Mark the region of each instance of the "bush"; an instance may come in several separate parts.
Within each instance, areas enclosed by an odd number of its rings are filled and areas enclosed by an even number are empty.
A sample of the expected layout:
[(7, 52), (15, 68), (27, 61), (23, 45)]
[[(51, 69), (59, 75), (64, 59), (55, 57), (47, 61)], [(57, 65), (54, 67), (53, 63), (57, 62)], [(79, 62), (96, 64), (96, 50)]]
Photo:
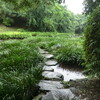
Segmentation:
[(14, 20), (12, 18), (8, 17), (4, 18), (3, 19), (3, 24), (7, 26), (11, 26), (14, 22)]
[(94, 76), (98, 76), (100, 79), (100, 7), (97, 7), (89, 17), (88, 19), (88, 23), (86, 28), (85, 31), (85, 52), (86, 50), (85, 55), (85, 56), (86, 60), (85, 58), (87, 70), (90, 70), (92, 75)]

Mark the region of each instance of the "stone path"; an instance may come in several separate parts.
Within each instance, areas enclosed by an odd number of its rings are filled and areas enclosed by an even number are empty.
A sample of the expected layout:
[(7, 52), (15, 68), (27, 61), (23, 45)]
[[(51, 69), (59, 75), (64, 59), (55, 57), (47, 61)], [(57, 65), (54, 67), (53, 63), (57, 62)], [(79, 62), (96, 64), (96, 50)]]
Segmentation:
[(43, 72), (42, 74), (43, 78), (38, 85), (40, 88), (40, 90), (43, 94), (42, 95), (40, 94), (32, 100), (88, 100), (87, 98), (83, 99), (82, 99), (74, 94), (74, 91), (78, 91), (74, 88), (72, 90), (71, 88), (67, 89), (64, 89), (64, 84), (63, 86), (62, 82), (64, 78), (65, 77), (61, 74), (57, 72), (54, 72), (54, 68), (53, 70), (52, 66), (55, 66), (59, 63), (54, 59), (54, 55), (50, 54), (49, 53), (49, 52), (39, 48), (39, 50), (41, 54), (45, 59), (45, 64), (43, 68)]
[(54, 55), (50, 54), (49, 53), (49, 52), (42, 49), (39, 49), (39, 50), (41, 54), (45, 59), (45, 64), (43, 68), (43, 72), (42, 75), (44, 78), (44, 80), (41, 80), (40, 84), (39, 82), (40, 90), (44, 91), (48, 91), (57, 89), (61, 89), (62, 88), (63, 90), (64, 87), (62, 83), (60, 82), (62, 81), (64, 76), (61, 74), (53, 71), (55, 70), (50, 66), (54, 66), (58, 64), (58, 62), (54, 59)]

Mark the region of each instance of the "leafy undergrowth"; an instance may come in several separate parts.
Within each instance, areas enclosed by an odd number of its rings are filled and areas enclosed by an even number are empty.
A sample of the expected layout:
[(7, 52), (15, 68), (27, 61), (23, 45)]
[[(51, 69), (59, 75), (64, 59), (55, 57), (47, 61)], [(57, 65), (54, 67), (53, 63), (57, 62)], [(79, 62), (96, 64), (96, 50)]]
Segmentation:
[[(34, 96), (36, 92), (34, 94), (36, 84), (39, 82), (42, 77), (41, 73), (42, 73), (41, 67), (43, 63), (43, 59), (39, 53), (38, 48), (38, 47), (43, 48), (55, 55), (55, 57), (59, 62), (60, 63), (66, 63), (71, 65), (75, 64), (77, 65), (81, 65), (83, 61), (82, 54), (83, 56), (83, 48), (82, 43), (83, 45), (84, 38), (82, 37), (75, 36), (75, 34), (67, 33), (61, 33), (41, 32), (24, 32), (18, 31), (12, 32), (14, 31), (10, 32), (6, 32), (0, 33), (0, 39), (5, 41), (0, 42), (0, 100), (30, 100), (30, 98)], [(24, 40), (19, 40), (19, 39), (23, 39)], [(17, 40), (12, 40), (15, 39)]]
[(36, 35), (36, 37), (31, 38), (35, 41), (33, 42), (36, 42), (39, 47), (46, 49), (50, 52), (54, 54), (56, 59), (57, 59), (59, 63), (66, 63), (70, 65), (76, 65), (74, 64), (81, 66), (82, 63), (84, 62), (83, 57), (84, 52), (83, 49), (83, 45), (84, 37), (79, 37), (74, 35), (76, 34), (66, 33), (43, 33), (45, 34), (41, 33), (43, 34)]
[(56, 59), (57, 59), (59, 63), (66, 63), (70, 65), (71, 63), (71, 65), (75, 64), (80, 66), (84, 61), (83, 58), (83, 45), (84, 37), (75, 36), (75, 34), (69, 33), (61, 33), (45, 32), (5, 32), (7, 33), (0, 34), (0, 38), (1, 40), (4, 39), (29, 39), (39, 46), (40, 47), (46, 49), (50, 52), (54, 54)]
[(31, 97), (32, 99), (35, 94), (34, 93), (35, 85), (39, 82), (42, 77), (41, 72), (42, 74), (42, 70), (41, 68), (43, 60), (43, 59), (40, 55), (37, 48), (34, 44), (29, 41), (23, 40), (6, 40), (8, 41), (1, 42), (0, 45), (0, 100), (30, 100)]

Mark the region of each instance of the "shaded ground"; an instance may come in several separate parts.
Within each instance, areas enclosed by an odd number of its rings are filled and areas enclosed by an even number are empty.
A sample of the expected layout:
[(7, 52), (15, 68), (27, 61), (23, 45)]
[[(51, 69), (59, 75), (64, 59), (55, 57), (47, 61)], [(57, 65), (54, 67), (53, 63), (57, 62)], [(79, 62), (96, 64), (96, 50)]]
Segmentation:
[(83, 97), (88, 97), (89, 99), (90, 100), (100, 100), (100, 80), (96, 79), (90, 79), (92, 80), (87, 79), (84, 79), (80, 80), (71, 81), (68, 83), (66, 83), (72, 87), (74, 87), (79, 90), (80, 90), (80, 94), (81, 92), (80, 96)]
[(17, 30), (17, 28), (13, 28), (7, 27), (3, 25), (0, 24), (0, 34), (2, 32), (15, 31)]

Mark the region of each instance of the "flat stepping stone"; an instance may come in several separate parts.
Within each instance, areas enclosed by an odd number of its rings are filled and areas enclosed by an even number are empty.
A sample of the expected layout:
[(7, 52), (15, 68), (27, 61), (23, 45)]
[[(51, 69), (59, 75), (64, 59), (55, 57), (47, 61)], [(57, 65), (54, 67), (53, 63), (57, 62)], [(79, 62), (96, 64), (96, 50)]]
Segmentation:
[(47, 59), (51, 59), (55, 56), (54, 55), (50, 54), (43, 54), (43, 58), (44, 57)]
[(44, 96), (43, 97), (41, 100), (89, 100), (85, 98), (86, 99), (82, 99), (82, 98), (75, 95), (70, 89), (71, 88), (67, 89), (61, 89), (53, 90), (49, 92)]
[(42, 77), (43, 75), (44, 79), (49, 80), (54, 80), (57, 81), (55, 80), (60, 81), (58, 80), (62, 81), (64, 78), (65, 77), (61, 74), (57, 72), (52, 72), (46, 71), (42, 73)]
[(51, 66), (57, 65), (59, 63), (55, 60), (49, 60), (45, 62), (46, 65)]
[(42, 54), (48, 54), (48, 51), (43, 50), (45, 49), (40, 49), (39, 47), (39, 52)]
[(43, 71), (49, 71), (54, 72), (54, 69), (52, 67), (44, 65), (46, 66), (43, 67)]
[(43, 91), (48, 91), (58, 89), (63, 89), (64, 87), (62, 83), (58, 81), (53, 81), (41, 80), (39, 84), (38, 85), (40, 86), (40, 90)]

